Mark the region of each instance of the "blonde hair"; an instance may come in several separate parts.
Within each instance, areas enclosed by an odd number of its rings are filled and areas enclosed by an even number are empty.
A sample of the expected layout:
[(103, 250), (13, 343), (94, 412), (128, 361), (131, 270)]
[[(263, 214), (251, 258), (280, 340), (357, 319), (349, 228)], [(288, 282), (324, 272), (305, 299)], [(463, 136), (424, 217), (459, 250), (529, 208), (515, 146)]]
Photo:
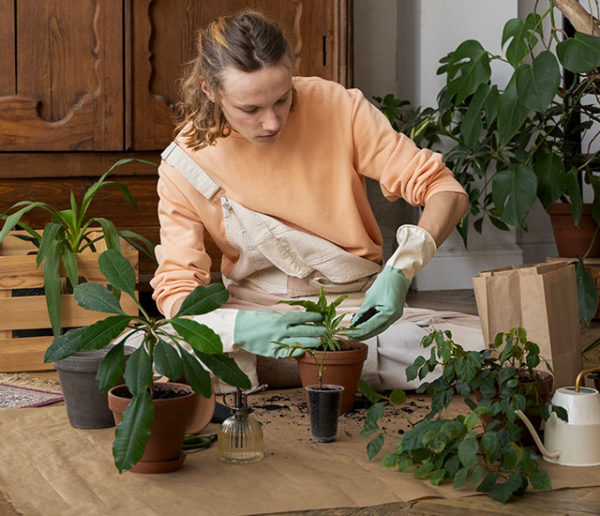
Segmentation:
[(194, 151), (216, 143), (216, 138), (229, 136), (231, 130), (218, 104), (211, 101), (202, 89), (201, 78), (211, 91), (217, 92), (222, 86), (222, 74), (227, 67), (232, 66), (243, 72), (252, 72), (265, 67), (278, 64), (285, 55), (291, 59), (290, 46), (277, 24), (256, 11), (246, 11), (230, 16), (222, 16), (210, 22), (207, 28), (199, 31), (196, 44), (196, 55), (181, 83), (181, 100), (177, 105), (179, 122), (175, 131), (184, 130), (183, 134), (189, 147)]

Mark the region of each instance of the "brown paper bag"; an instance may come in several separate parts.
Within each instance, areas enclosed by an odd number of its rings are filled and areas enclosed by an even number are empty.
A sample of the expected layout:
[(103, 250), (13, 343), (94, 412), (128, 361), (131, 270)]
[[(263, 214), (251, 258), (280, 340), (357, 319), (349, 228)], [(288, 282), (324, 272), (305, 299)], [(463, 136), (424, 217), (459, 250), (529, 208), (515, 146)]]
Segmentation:
[(536, 343), (540, 348), (540, 355), (552, 365), (554, 376), (554, 388), (573, 385), (576, 377), (582, 368), (581, 341), (578, 307), (577, 289), (574, 266), (566, 263), (548, 263), (528, 266), (516, 266), (481, 272), (479, 276), (473, 278), (474, 291), (483, 334), (486, 343), (492, 343), (498, 332), (506, 332), (512, 328), (521, 326), (527, 331), (528, 339)]

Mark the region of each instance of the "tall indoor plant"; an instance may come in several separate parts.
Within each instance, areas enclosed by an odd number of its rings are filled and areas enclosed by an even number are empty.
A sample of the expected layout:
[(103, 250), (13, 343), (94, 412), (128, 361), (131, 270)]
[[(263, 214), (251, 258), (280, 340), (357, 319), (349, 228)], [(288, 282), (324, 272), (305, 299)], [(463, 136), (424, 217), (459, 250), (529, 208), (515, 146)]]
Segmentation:
[[(99, 265), (109, 287), (94, 283), (81, 283), (74, 288), (75, 299), (84, 309), (113, 314), (87, 327), (73, 329), (56, 338), (48, 349), (44, 360), (53, 361), (63, 359), (81, 350), (97, 350), (112, 346), (100, 365), (97, 377), (100, 388), (117, 397), (128, 398), (117, 428), (113, 445), (114, 460), (119, 472), (131, 469), (144, 457), (145, 450), (154, 450), (155, 442), (172, 433), (176, 436), (174, 447), (158, 458), (147, 458), (136, 470), (143, 472), (166, 472), (180, 467), (183, 460), (181, 448), (193, 401), (179, 410), (183, 415), (180, 427), (174, 428), (175, 418), (167, 413), (167, 430), (159, 429), (156, 414), (164, 415), (165, 400), (155, 398), (170, 396), (166, 391), (175, 391), (189, 396), (192, 390), (208, 399), (212, 393), (210, 375), (202, 364), (227, 383), (243, 389), (250, 389), (250, 381), (231, 358), (223, 354), (221, 338), (207, 326), (191, 320), (187, 316), (207, 313), (221, 306), (228, 298), (228, 292), (221, 283), (197, 287), (184, 301), (176, 315), (169, 319), (155, 319), (140, 305), (135, 292), (135, 272), (129, 263), (115, 248), (100, 254)], [(138, 306), (141, 315), (129, 315), (124, 312), (119, 301), (121, 294), (127, 294)], [(141, 338), (141, 344), (124, 364), (124, 347), (127, 341), (136, 335)], [(154, 382), (154, 371), (175, 382), (184, 375), (189, 388), (181, 384), (163, 384)], [(184, 341), (188, 343), (196, 356), (188, 352), (182, 345)], [(126, 386), (114, 386), (122, 375), (125, 380)], [(160, 462), (164, 463), (164, 469), (160, 469)], [(174, 330), (169, 332), (168, 325)]]
[[(154, 258), (154, 245), (143, 236), (128, 230), (118, 230), (112, 221), (104, 217), (89, 217), (88, 212), (96, 195), (101, 189), (112, 186), (117, 187), (131, 206), (135, 208), (136, 204), (127, 186), (118, 182), (108, 180), (107, 176), (117, 167), (133, 161), (138, 161), (155, 166), (152, 162), (136, 159), (122, 159), (113, 164), (102, 176), (87, 189), (79, 203), (71, 190), (69, 198), (69, 209), (60, 209), (41, 201), (22, 200), (16, 203), (0, 217), (5, 220), (0, 235), (0, 243), (9, 235), (29, 241), (37, 247), (36, 266), (44, 265), (44, 290), (49, 318), (54, 336), (61, 335), (61, 295), (65, 290), (65, 286), (61, 284), (61, 267), (64, 267), (71, 288), (78, 284), (80, 280), (77, 259), (77, 255), (87, 250), (95, 251), (98, 240), (104, 240), (107, 249), (120, 249), (120, 236), (136, 248)], [(51, 219), (42, 230), (34, 229), (23, 221), (27, 214), (34, 209), (45, 211)], [(14, 228), (20, 228), (25, 232), (11, 233)]]

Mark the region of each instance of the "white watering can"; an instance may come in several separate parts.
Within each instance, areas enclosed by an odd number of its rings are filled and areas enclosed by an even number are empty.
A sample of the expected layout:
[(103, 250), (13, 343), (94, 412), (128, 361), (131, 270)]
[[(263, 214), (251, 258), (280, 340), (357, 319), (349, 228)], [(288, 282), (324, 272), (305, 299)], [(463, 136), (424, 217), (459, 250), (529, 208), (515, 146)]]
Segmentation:
[(579, 373), (574, 387), (563, 387), (556, 390), (551, 400), (552, 405), (564, 408), (568, 415), (568, 421), (562, 421), (553, 411), (544, 426), (544, 445), (530, 421), (519, 409), (515, 412), (521, 418), (533, 437), (535, 442), (546, 461), (567, 466), (593, 466), (600, 465), (600, 392), (594, 388), (580, 387), (581, 382), (585, 374), (600, 370), (600, 368), (585, 369)]

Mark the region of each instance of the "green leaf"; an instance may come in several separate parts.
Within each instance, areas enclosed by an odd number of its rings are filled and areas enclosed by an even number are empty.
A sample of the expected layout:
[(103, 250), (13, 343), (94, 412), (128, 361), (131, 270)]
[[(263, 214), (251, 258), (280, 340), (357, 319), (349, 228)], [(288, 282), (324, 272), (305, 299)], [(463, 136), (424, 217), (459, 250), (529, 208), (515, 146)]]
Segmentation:
[(566, 70), (576, 73), (587, 73), (600, 66), (600, 37), (590, 35), (578, 32), (573, 37), (559, 43), (556, 49), (559, 60)]
[(574, 222), (576, 226), (578, 226), (581, 218), (583, 205), (580, 187), (577, 177), (577, 171), (573, 169), (566, 174), (565, 181), (565, 189), (569, 197)]
[(521, 462), (523, 458), (523, 450), (520, 446), (513, 442), (509, 442), (502, 450), (502, 459), (506, 469), (511, 470), (515, 469)]
[(477, 463), (477, 458), (478, 444), (476, 438), (466, 438), (459, 444), (458, 449), (458, 455), (461, 462), (467, 468), (472, 466)]
[(150, 387), (153, 381), (152, 361), (147, 353), (144, 345), (142, 345), (134, 351), (127, 361), (124, 375), (123, 376), (129, 391), (135, 396)]
[(121, 249), (118, 232), (113, 222), (107, 219), (103, 218), (93, 218), (91, 220), (100, 224), (103, 230), (104, 239), (106, 243), (107, 249), (117, 249), (120, 253)]
[(430, 480), (433, 485), (439, 485), (446, 475), (446, 470), (444, 469), (440, 469), (433, 472)]
[[(37, 207), (41, 207), (48, 211), (52, 212), (52, 211), (47, 204), (40, 202), (22, 201), (27, 204), (24, 207), (12, 214), (7, 217), (0, 233), (0, 243), (7, 236), (9, 232), (13, 230), (24, 214), (28, 213), (28, 212)], [(12, 206), (15, 207), (21, 205), (21, 203), (18, 203)]]
[(484, 472), (483, 468), (481, 466), (477, 465), (473, 470), (472, 476), (471, 478), (471, 482), (475, 485), (478, 483), (482, 476)]
[(52, 241), (48, 248), (44, 261), (44, 289), (47, 308), (54, 336), (61, 335), (61, 303), (60, 280), (60, 243), (56, 241)]
[(229, 299), (229, 293), (222, 283), (213, 283), (207, 286), (197, 286), (185, 299), (175, 317), (187, 315), (199, 315), (208, 313), (222, 306)]
[(598, 289), (594, 280), (585, 268), (582, 257), (578, 257), (575, 267), (579, 309), (579, 316), (582, 321), (589, 324), (598, 311), (598, 304), (599, 300)]
[(86, 327), (81, 336), (82, 350), (98, 350), (107, 346), (123, 332), (133, 317), (125, 315), (117, 315), (115, 316), (110, 316)]
[(210, 375), (198, 361), (194, 356), (189, 353), (179, 345), (178, 346), (183, 365), (184, 372), (187, 384), (198, 394), (206, 398), (210, 398), (212, 391)]
[(482, 436), (480, 442), (482, 450), (486, 456), (492, 462), (496, 453), (498, 449), (498, 442), (497, 433), (493, 431), (486, 431)]
[(151, 427), (154, 416), (154, 408), (149, 391), (145, 389), (137, 395), (133, 397), (122, 416), (121, 422), (117, 427), (115, 431), (115, 438), (113, 444), (113, 453), (115, 464), (119, 473), (131, 469), (143, 456), (150, 435)]
[(508, 502), (510, 498), (522, 489), (523, 482), (522, 473), (517, 471), (511, 474), (509, 478), (505, 483), (497, 484), (490, 489), (488, 494), (493, 499), (502, 503)]
[(71, 355), (76, 352), (82, 349), (81, 335), (86, 328), (77, 328), (70, 330), (63, 335), (54, 338), (51, 344), (47, 349), (44, 356), (44, 361), (45, 363), (58, 361)]
[(382, 460), (381, 465), (384, 467), (393, 467), (397, 466), (400, 462), (401, 458), (399, 455), (392, 453), (388, 453), (386, 454), (385, 454)]
[(49, 222), (44, 228), (40, 242), (38, 252), (36, 258), (36, 266), (39, 267), (44, 260), (46, 256), (50, 250), (52, 243), (56, 240), (60, 241), (62, 239), (59, 236), (63, 227), (62, 225), (57, 223)]
[(96, 375), (96, 380), (99, 387), (104, 393), (115, 385), (122, 378), (125, 363), (124, 346), (123, 342), (112, 347), (101, 362)]
[(64, 249), (61, 258), (65, 268), (69, 281), (74, 288), (79, 282), (78, 268), (77, 259), (77, 254), (73, 252), (68, 249)]
[(499, 476), (497, 472), (490, 472), (486, 476), (477, 488), (477, 492), (488, 492), (494, 487)]
[(539, 470), (530, 479), (531, 484), (534, 489), (543, 490), (552, 490), (551, 480), (547, 471)]
[(529, 110), (521, 104), (517, 90), (516, 72), (511, 79), (506, 89), (500, 96), (498, 102), (498, 129), (499, 145), (506, 146), (522, 126), (529, 114)]
[(556, 155), (552, 153), (544, 153), (535, 163), (535, 170), (537, 177), (537, 195), (544, 207), (547, 208), (558, 200), (565, 190), (566, 177), (567, 175), (563, 161)]
[(101, 271), (109, 283), (111, 285), (119, 290), (127, 293), (134, 299), (136, 299), (135, 294), (136, 278), (135, 271), (127, 259), (123, 257), (121, 253), (115, 249), (108, 249), (101, 254), (98, 260), (98, 264)]
[(383, 396), (376, 392), (367, 382), (360, 378), (358, 385), (359, 390), (371, 403), (375, 403), (381, 400)]
[(183, 363), (181, 358), (173, 346), (162, 340), (159, 340), (154, 351), (154, 362), (157, 373), (167, 377), (172, 381), (177, 381), (183, 376)]
[(456, 489), (462, 487), (466, 484), (467, 477), (469, 469), (468, 467), (465, 467), (460, 469), (455, 473), (453, 483), (453, 487)]
[(407, 398), (406, 392), (400, 389), (394, 389), (390, 394), (389, 399), (390, 397), (390, 403), (393, 405), (399, 405), (405, 402)]
[(513, 164), (511, 167), (495, 174), (492, 183), (492, 197), (494, 204), (500, 213), (504, 221), (512, 225), (523, 227), (525, 223), (525, 217), (535, 202), (537, 189), (537, 177), (534, 171), (530, 167), (520, 164)]
[(173, 327), (193, 349), (204, 353), (213, 354), (219, 354), (223, 352), (222, 342), (219, 336), (211, 329), (205, 325), (189, 319), (182, 319), (176, 318), (169, 321)]
[(544, 113), (554, 98), (557, 93), (561, 78), (559, 65), (553, 53), (546, 50), (535, 57), (531, 65), (525, 64), (521, 65), (517, 70), (516, 74), (517, 88), (519, 100), (522, 105), (533, 111)]
[(415, 479), (416, 478), (422, 478), (426, 477), (433, 471), (435, 467), (433, 463), (429, 462), (427, 462), (418, 467), (414, 474)]
[(486, 84), (481, 84), (478, 88), (470, 102), (467, 110), (460, 124), (460, 132), (466, 146), (471, 146), (478, 141), (481, 136), (483, 128), (482, 121), (482, 108), (489, 92), (489, 86)]
[(384, 443), (384, 437), (380, 434), (371, 440), (367, 445), (367, 455), (371, 461), (380, 451)]
[(74, 297), (79, 305), (89, 310), (107, 313), (126, 315), (122, 309), (118, 301), (111, 291), (99, 284), (95, 283), (81, 283), (74, 288)]
[(380, 402), (373, 405), (368, 409), (364, 425), (359, 435), (363, 438), (370, 437), (374, 432), (379, 431), (378, 420), (383, 416), (384, 412), (384, 404)]
[(250, 380), (246, 375), (239, 367), (233, 358), (226, 355), (215, 355), (203, 353), (194, 349), (196, 355), (198, 356), (204, 365), (205, 365), (219, 378), (230, 385), (244, 389), (248, 389), (252, 386)]
[[(488, 54), (478, 41), (474, 40), (467, 40), (460, 44), (455, 51), (450, 54), (449, 69), (447, 85), (447, 90), (450, 95), (456, 94), (455, 104), (460, 104), (477, 90), (480, 84), (485, 84), (489, 81), (491, 74), (490, 62)], [(456, 78), (455, 75), (460, 70), (460, 75)]]

